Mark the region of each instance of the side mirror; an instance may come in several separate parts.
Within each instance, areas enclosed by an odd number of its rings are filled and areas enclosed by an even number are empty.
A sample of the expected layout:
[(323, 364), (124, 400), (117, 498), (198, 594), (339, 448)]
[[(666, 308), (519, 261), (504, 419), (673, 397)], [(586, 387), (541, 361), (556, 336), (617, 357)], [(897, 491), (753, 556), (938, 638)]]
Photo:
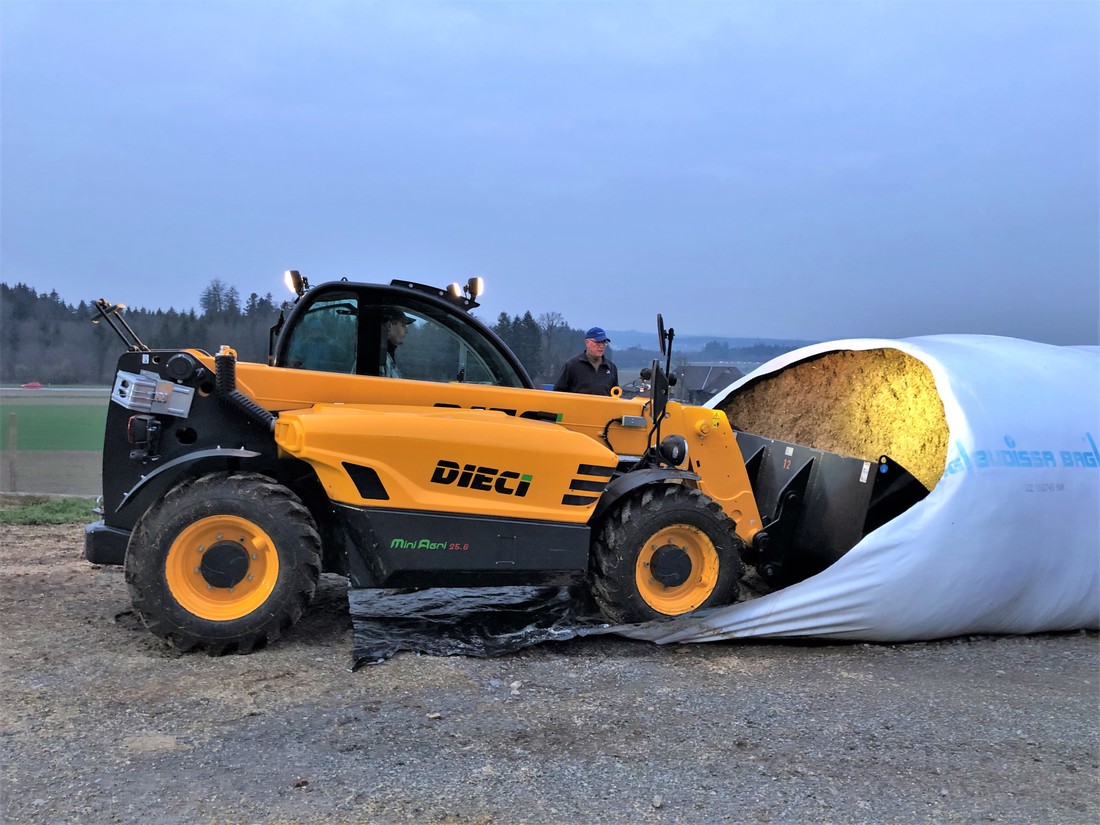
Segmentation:
[(657, 317), (657, 326), (659, 341), (659, 348), (662, 356), (666, 356), (666, 337), (664, 324), (662, 315), (658, 312)]
[(651, 371), (652, 375), (651, 394), (650, 392), (652, 422), (656, 425), (663, 419), (669, 398), (669, 380), (659, 363), (656, 359), (652, 365)]

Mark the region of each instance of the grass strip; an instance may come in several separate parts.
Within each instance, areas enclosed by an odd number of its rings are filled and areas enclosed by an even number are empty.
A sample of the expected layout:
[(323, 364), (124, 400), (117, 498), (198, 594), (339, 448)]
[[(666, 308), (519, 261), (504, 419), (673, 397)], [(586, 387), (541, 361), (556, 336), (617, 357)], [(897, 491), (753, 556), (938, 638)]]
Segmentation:
[(0, 524), (23, 525), (50, 525), (88, 523), (97, 519), (96, 515), (92, 512), (93, 500), (88, 498), (68, 497), (4, 497), (0, 502)]

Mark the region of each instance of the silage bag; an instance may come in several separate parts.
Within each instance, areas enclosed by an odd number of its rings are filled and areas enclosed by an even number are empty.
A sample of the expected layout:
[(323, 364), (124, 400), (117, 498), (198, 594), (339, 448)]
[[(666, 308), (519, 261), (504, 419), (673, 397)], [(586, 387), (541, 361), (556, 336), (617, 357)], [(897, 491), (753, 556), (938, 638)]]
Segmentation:
[(771, 361), (717, 395), (707, 406), (716, 406), (750, 382), (825, 353), (895, 349), (917, 359), (929, 368), (942, 403), (947, 429), (947, 458), (943, 473), (925, 499), (864, 538), (835, 564), (809, 579), (755, 599), (696, 616), (642, 626), (615, 628), (624, 635), (666, 643), (727, 639), (800, 637), (887, 642), (924, 640), (972, 634), (1016, 634), (1100, 628), (1100, 352), (1095, 348), (1060, 347), (999, 336), (943, 335), (894, 340), (862, 339), (827, 342), (796, 350)]

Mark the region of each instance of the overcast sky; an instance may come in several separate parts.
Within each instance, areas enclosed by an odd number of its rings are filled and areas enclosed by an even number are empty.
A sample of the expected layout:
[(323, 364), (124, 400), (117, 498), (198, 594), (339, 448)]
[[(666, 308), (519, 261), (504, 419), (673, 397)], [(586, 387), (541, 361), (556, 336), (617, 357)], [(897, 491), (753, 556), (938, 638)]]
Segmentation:
[(295, 267), (313, 281), (410, 279), (440, 285), (482, 274), (488, 285), (480, 314), (558, 312), (574, 327), (649, 330), (658, 311), (681, 334), (816, 339), (984, 332), (1058, 343), (1100, 343), (1100, 7), (1096, 0), (813, 2), (139, 2), (2, 0), (0, 234), (2, 281), (57, 292), (69, 303), (100, 297), (145, 308), (191, 308), (214, 277), (249, 292), (283, 294), (282, 270)]

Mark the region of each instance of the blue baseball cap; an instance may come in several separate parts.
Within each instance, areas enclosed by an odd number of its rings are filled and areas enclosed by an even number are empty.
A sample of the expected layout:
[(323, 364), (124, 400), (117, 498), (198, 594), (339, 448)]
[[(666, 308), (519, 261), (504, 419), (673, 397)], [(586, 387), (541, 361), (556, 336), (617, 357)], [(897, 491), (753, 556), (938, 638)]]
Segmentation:
[(585, 339), (591, 339), (597, 342), (610, 342), (611, 340), (602, 328), (598, 327), (593, 327), (588, 329), (585, 335)]

